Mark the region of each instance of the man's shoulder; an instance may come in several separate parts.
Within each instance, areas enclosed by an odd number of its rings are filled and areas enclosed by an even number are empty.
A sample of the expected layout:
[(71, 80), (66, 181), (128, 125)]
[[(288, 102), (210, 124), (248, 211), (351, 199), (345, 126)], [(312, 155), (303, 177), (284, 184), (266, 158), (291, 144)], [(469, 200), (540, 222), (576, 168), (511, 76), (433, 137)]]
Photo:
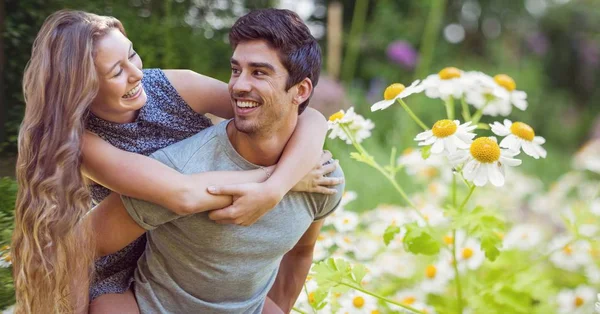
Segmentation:
[(207, 149), (208, 144), (209, 144), (217, 139), (219, 125), (215, 125), (207, 128), (188, 138), (161, 149), (152, 154), (151, 157), (156, 159), (180, 171), (181, 171), (186, 163), (198, 152), (204, 149)]

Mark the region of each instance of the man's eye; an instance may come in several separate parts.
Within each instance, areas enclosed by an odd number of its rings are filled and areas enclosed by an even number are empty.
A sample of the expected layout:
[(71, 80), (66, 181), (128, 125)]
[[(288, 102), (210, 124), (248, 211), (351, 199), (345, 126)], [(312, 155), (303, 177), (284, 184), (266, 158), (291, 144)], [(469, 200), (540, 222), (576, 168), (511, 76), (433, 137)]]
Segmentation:
[(240, 73), (238, 69), (234, 68), (231, 68), (232, 74), (239, 74)]
[(262, 71), (258, 70), (254, 72), (256, 76), (257, 75), (266, 75), (266, 73)]

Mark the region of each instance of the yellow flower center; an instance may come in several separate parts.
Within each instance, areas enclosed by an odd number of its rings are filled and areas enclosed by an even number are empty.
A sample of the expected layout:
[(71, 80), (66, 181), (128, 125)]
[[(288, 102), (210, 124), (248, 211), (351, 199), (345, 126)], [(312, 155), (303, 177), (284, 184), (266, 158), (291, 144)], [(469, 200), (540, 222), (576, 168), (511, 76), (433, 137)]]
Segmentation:
[(457, 126), (455, 122), (451, 120), (445, 119), (436, 122), (433, 126), (432, 131), (433, 135), (439, 138), (444, 138), (449, 136), (455, 133), (457, 129)]
[(499, 232), (495, 232), (495, 233), (498, 237), (499, 239), (503, 240), (505, 236), (504, 233)]
[(532, 127), (522, 122), (516, 122), (511, 125), (510, 129), (511, 133), (520, 138), (529, 141), (533, 141), (534, 137), (535, 137), (535, 133)]
[(314, 304), (315, 302), (315, 293), (313, 292), (311, 292), (308, 297), (308, 300), (310, 304)]
[(438, 74), (441, 79), (444, 80), (449, 80), (455, 78), (459, 78), (461, 75), (461, 73), (459, 69), (455, 67), (449, 67), (442, 69)]
[(443, 240), (446, 245), (452, 245), (453, 241), (453, 237), (448, 235), (447, 235), (443, 237)]
[(387, 100), (391, 100), (393, 99), (403, 91), (404, 91), (405, 87), (403, 84), (398, 83), (394, 83), (387, 87), (384, 92), (384, 99)]
[(377, 310), (373, 310), (372, 309), (371, 314), (379, 314), (381, 313)]
[(490, 138), (486, 137), (481, 137), (474, 140), (470, 147), (470, 152), (473, 157), (478, 161), (482, 163), (492, 163), (498, 161), (500, 156), (500, 149), (498, 145), (495, 141)]
[(503, 87), (508, 91), (512, 91), (516, 89), (516, 84), (514, 80), (509, 76), (505, 74), (501, 74), (494, 76), (494, 79), (497, 84)]
[(578, 296), (576, 296), (574, 302), (575, 307), (579, 307), (583, 305), (584, 303), (584, 302), (583, 298), (582, 298)]
[(571, 246), (568, 245), (563, 248), (563, 252), (567, 255), (571, 255), (572, 254), (572, 250)]
[(437, 271), (436, 267), (432, 265), (428, 265), (425, 270), (425, 276), (431, 279), (435, 277), (437, 272)]
[(10, 253), (6, 253), (5, 255), (0, 258), (2, 259), (6, 262), (11, 263), (12, 259), (11, 255)]
[(463, 259), (467, 259), (471, 258), (473, 254), (473, 250), (469, 248), (464, 248), (462, 251), (462, 255)]
[(362, 308), (364, 306), (365, 302), (364, 298), (360, 296), (356, 296), (358, 297), (354, 297), (353, 301), (353, 305), (358, 308)]
[(335, 122), (336, 120), (340, 120), (344, 117), (344, 113), (343, 110), (341, 110), (333, 114), (329, 117), (329, 121), (331, 122)]
[(351, 244), (351, 239), (348, 237), (344, 237), (343, 240), (344, 242), (349, 244), (350, 242)]
[(1, 247), (0, 250), (1, 251), (5, 251), (10, 249), (11, 248), (7, 245), (5, 245)]
[(411, 305), (415, 303), (416, 299), (416, 298), (412, 296), (407, 296), (409, 297), (405, 297), (401, 302), (403, 304), (407, 305)]
[(324, 235), (320, 234), (319, 233), (318, 240), (321, 241), (326, 239), (326, 237)]

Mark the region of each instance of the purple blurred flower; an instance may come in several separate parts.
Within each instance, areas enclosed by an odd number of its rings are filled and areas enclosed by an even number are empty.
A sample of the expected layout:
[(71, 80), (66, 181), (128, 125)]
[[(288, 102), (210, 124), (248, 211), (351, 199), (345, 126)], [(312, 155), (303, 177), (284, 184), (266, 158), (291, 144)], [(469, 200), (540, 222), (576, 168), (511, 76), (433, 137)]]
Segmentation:
[(549, 43), (547, 38), (544, 34), (540, 32), (536, 32), (536, 33), (531, 34), (526, 38), (527, 45), (532, 52), (539, 56), (541, 56), (545, 55), (548, 49)]
[(411, 44), (405, 41), (399, 40), (392, 43), (388, 45), (386, 53), (390, 61), (400, 65), (407, 69), (414, 69), (417, 63), (418, 59), (418, 53)]

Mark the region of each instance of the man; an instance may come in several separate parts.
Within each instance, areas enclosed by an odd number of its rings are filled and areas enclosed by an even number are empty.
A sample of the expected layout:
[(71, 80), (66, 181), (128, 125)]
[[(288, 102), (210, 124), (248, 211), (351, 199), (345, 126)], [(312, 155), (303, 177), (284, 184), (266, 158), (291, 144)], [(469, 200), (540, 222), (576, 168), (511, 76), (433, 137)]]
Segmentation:
[[(114, 209), (122, 213), (117, 220), (106, 224), (98, 241), (99, 251), (109, 253), (116, 251), (146, 231), (148, 240), (145, 253), (139, 260), (135, 276), (135, 294), (141, 313), (260, 313), (267, 296), (285, 312), (289, 312), (301, 290), (312, 261), (312, 252), (324, 218), (334, 210), (340, 202), (343, 186), (338, 184), (336, 195), (289, 192), (276, 207), (251, 226), (245, 227), (232, 224), (217, 224), (204, 213), (185, 216), (179, 216), (158, 205), (126, 197)], [(306, 26), (296, 14), (287, 10), (266, 9), (252, 12), (238, 20), (231, 30), (230, 39), (234, 51), (231, 61), (232, 72), (229, 87), (234, 109), (234, 119), (207, 129), (188, 139), (156, 152), (152, 157), (183, 173), (222, 170), (248, 170), (276, 164), (295, 128), (299, 116), (306, 107), (318, 80), (321, 63), (320, 49)], [(340, 177), (344, 176), (339, 168), (329, 176)]]

